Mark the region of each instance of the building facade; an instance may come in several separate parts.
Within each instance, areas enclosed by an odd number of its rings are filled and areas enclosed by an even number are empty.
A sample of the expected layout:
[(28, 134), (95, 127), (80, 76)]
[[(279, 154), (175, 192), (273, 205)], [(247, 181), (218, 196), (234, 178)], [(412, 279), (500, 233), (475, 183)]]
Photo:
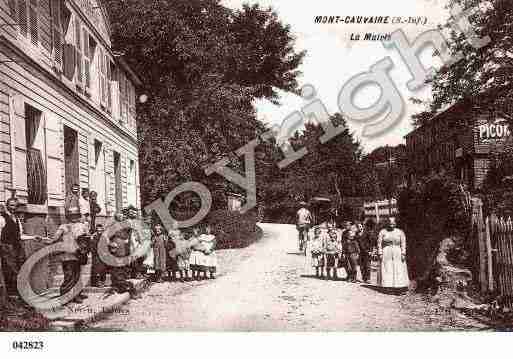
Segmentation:
[(395, 217), (398, 215), (397, 200), (392, 198), (393, 199), (387, 200), (373, 201), (365, 202), (363, 206), (364, 208), (364, 214), (365, 220), (370, 219), (374, 220), (376, 224), (391, 217)]
[(473, 103), (462, 101), (435, 116), (425, 124), (406, 135), (407, 155), (407, 177), (409, 186), (425, 176), (443, 173), (451, 176), (465, 184), (470, 191), (477, 191), (481, 187), (488, 171), (490, 163), (498, 153), (502, 152), (509, 141), (510, 134), (507, 122), (510, 115)]
[(19, 198), (26, 223), (43, 220), (47, 227), (43, 230), (50, 233), (64, 218), (64, 199), (74, 183), (97, 192), (102, 217), (108, 217), (129, 204), (139, 207), (139, 172), (135, 106), (136, 88), (140, 82), (121, 56), (112, 49), (110, 27), (106, 10), (100, 1), (88, 0), (0, 0), (0, 203), (14, 195)]

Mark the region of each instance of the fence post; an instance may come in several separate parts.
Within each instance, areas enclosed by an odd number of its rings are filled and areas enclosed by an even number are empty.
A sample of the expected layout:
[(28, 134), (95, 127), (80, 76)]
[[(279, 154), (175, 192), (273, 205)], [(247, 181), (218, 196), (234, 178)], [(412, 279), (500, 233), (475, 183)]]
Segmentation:
[(486, 262), (487, 256), (485, 234), (485, 228), (483, 219), (482, 204), (481, 199), (477, 198), (473, 198), (473, 213), (472, 217), (477, 229), (477, 237), (479, 249), (479, 277), (480, 289), (482, 293), (486, 292), (488, 288), (487, 264)]
[(493, 265), (493, 255), (491, 241), (490, 223), (490, 219), (491, 218), (487, 217), (485, 223), (485, 240), (487, 256), (488, 282), (488, 290), (493, 293), (495, 286), (494, 280)]

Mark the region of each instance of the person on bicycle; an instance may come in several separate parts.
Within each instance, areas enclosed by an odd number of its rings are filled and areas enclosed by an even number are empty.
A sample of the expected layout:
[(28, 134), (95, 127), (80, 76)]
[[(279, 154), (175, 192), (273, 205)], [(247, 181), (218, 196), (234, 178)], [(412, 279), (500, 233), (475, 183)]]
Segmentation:
[(296, 219), (296, 227), (299, 233), (299, 251), (303, 250), (307, 240), (308, 236), (308, 232), (312, 224), (312, 216), (311, 212), (307, 208), (307, 203), (303, 202), (300, 202), (300, 208), (297, 212)]

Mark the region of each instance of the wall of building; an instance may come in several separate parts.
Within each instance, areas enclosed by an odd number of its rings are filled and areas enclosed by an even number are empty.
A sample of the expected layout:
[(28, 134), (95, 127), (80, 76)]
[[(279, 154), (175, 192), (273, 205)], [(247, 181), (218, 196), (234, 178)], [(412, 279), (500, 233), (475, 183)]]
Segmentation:
[[(11, 196), (9, 188), (15, 188), (29, 218), (45, 216), (51, 227), (55, 227), (62, 218), (64, 201), (66, 190), (64, 154), (64, 126), (73, 130), (78, 134), (78, 176), (77, 181), (81, 187), (93, 190), (100, 184), (105, 185), (104, 197), (99, 199), (105, 216), (111, 214), (116, 210), (114, 167), (114, 151), (120, 155), (121, 202), (117, 207), (123, 207), (129, 204), (139, 206), (138, 154), (135, 130), (135, 120), (131, 119), (131, 126), (127, 127), (128, 115), (124, 122), (112, 115), (94, 99), (77, 92), (73, 84), (66, 81), (59, 72), (55, 71), (51, 54), (46, 49), (48, 16), (44, 10), (45, 2), (41, 0), (39, 18), (39, 43), (36, 47), (20, 34), (16, 26), (0, 26), (0, 103), (0, 202)], [(47, 171), (48, 201), (43, 205), (27, 205), (28, 200), (25, 129), (26, 116), (25, 105), (36, 109), (42, 114), (37, 139), (34, 146), (41, 150)], [(10, 24), (15, 22), (10, 16), (8, 0), (0, 0), (0, 23)], [(98, 141), (102, 143), (101, 151), (104, 161), (98, 174), (95, 145)], [(135, 102), (133, 98), (129, 101), (135, 108)], [(103, 170), (104, 180), (100, 181)]]

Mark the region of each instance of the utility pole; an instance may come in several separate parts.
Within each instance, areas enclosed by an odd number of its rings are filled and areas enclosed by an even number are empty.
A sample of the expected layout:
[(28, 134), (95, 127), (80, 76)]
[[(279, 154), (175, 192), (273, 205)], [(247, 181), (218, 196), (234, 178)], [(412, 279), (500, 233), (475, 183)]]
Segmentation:
[(389, 209), (389, 218), (392, 217), (392, 204), (391, 197), (392, 177), (392, 153), (391, 149), (388, 145), (387, 148), (388, 156), (389, 174), (388, 173), (389, 178), (388, 189), (387, 193)]

